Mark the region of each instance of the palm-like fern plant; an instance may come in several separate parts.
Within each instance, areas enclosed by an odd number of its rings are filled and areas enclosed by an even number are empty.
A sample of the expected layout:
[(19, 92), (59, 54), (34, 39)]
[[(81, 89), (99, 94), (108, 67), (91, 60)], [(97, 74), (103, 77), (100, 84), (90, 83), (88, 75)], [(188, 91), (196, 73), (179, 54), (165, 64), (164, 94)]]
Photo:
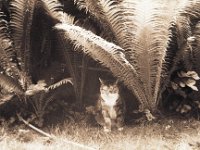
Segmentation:
[[(119, 1), (111, 0), (100, 0), (95, 2), (91, 0), (75, 0), (80, 9), (83, 9), (90, 14), (92, 18), (96, 19), (103, 28), (107, 28), (103, 31), (109, 32), (108, 31), (112, 32), (113, 42), (121, 47), (125, 56), (122, 60), (120, 55), (118, 57), (120, 62), (118, 66), (122, 65), (124, 69), (127, 64), (128, 66), (128, 73), (120, 72), (118, 71), (110, 64), (112, 60), (108, 62), (105, 56), (107, 52), (112, 53), (110, 50), (97, 48), (95, 45), (99, 42), (108, 45), (110, 43), (103, 42), (99, 37), (98, 41), (95, 41), (96, 35), (86, 32), (67, 21), (67, 24), (57, 25), (56, 28), (65, 31), (65, 38), (72, 41), (78, 47), (82, 46), (84, 52), (105, 65), (131, 89), (138, 99), (141, 104), (141, 109), (149, 109), (153, 111), (157, 109), (157, 104), (160, 100), (160, 92), (166, 85), (174, 68), (180, 60), (184, 60), (187, 71), (191, 69), (189, 61), (185, 61), (189, 59), (190, 55), (189, 50), (191, 46), (188, 41), (188, 39), (191, 35), (191, 22), (196, 22), (199, 18), (199, 9), (198, 11), (199, 1), (186, 1), (185, 4), (180, 7), (180, 11), (176, 11), (169, 7), (167, 3), (164, 4), (159, 1), (143, 0), (144, 1), (124, 0)], [(170, 43), (178, 43), (177, 51), (170, 49)], [(172, 29), (175, 21), (176, 31), (170, 30)], [(168, 63), (173, 63), (174, 65), (171, 70), (169, 66), (172, 65)], [(173, 54), (177, 56), (176, 58), (169, 55)], [(176, 38), (171, 34), (177, 34)], [(87, 42), (82, 42), (85, 38)], [(112, 54), (112, 58), (117, 55)], [(163, 80), (168, 76), (168, 80)], [(124, 67), (123, 61), (126, 62)], [(173, 17), (177, 15), (177, 19)], [(96, 50), (92, 50), (94, 46)], [(177, 40), (176, 42), (170, 39)], [(79, 34), (83, 32), (85, 34)]]
[[(12, 0), (10, 3), (10, 19), (2, 13), (0, 13), (0, 50), (1, 54), (0, 56), (1, 60), (0, 61), (0, 65), (4, 70), (3, 74), (0, 74), (0, 86), (6, 90), (14, 93), (20, 96), (20, 98), (25, 98), (29, 97), (33, 95), (41, 95), (48, 95), (47, 93), (52, 90), (62, 85), (67, 83), (68, 80), (62, 80), (59, 82), (50, 86), (50, 87), (45, 90), (39, 86), (39, 83), (34, 86), (32, 79), (33, 72), (32, 67), (33, 63), (32, 52), (32, 38), (31, 36), (34, 28), (32, 28), (33, 22), (33, 17), (37, 10), (36, 3), (38, 7), (38, 0), (28, 0), (24, 1), (20, 0)], [(41, 101), (41, 98), (46, 96), (39, 96)], [(32, 92), (30, 95), (30, 90)]]
[[(80, 51), (97, 61), (111, 70), (114, 76), (119, 77), (130, 90), (134, 93), (141, 105), (141, 110), (148, 109), (152, 111), (157, 110), (157, 105), (160, 100), (160, 91), (166, 86), (171, 74), (178, 62), (183, 61), (186, 65), (185, 69), (191, 69), (189, 61), (184, 61), (191, 59), (191, 49), (198, 50), (193, 47), (198, 47), (198, 42), (195, 46), (192, 40), (196, 38), (190, 38), (194, 35), (198, 36), (198, 27), (196, 25), (200, 17), (199, 9), (200, 1), (187, 0), (184, 5), (180, 7), (180, 11), (175, 11), (167, 5), (169, 3), (162, 3), (158, 0), (144, 0), (140, 1), (134, 0), (73, 0), (78, 8), (85, 11), (85, 16), (97, 23), (101, 33), (96, 33), (86, 30), (84, 26), (76, 23), (79, 17), (74, 17), (64, 12), (58, 0), (12, 0), (11, 5), (11, 34), (14, 42), (13, 46), (16, 50), (18, 58), (17, 63), (19, 70), (26, 79), (27, 82), (24, 87), (31, 84), (31, 80), (29, 76), (31, 76), (31, 50), (30, 41), (32, 29), (34, 13), (39, 13), (35, 10), (39, 9), (43, 13), (45, 18), (50, 21), (50, 27), (54, 26), (55, 32), (58, 32), (59, 38), (57, 39), (63, 48), (62, 52), (65, 56), (72, 77), (77, 96), (80, 91), (76, 90), (79, 86), (75, 69), (71, 61), (71, 56), (69, 50), (63, 47), (74, 45), (73, 50)], [(171, 49), (172, 42), (178, 50)], [(176, 55), (176, 57), (172, 56), (170, 55)]]
[[(66, 21), (67, 24), (56, 25), (56, 29), (62, 29), (65, 33), (65, 38), (72, 41), (78, 47), (83, 47), (83, 51), (106, 66), (130, 88), (136, 96), (141, 104), (142, 111), (146, 108), (152, 110), (156, 109), (156, 104), (158, 96), (161, 80), (166, 53), (170, 36), (171, 15), (158, 1), (141, 1), (143, 2), (124, 0), (125, 1), (103, 0), (95, 2), (89, 0), (81, 1), (76, 1), (81, 9), (85, 9), (95, 18), (100, 20), (99, 22), (104, 27), (108, 27), (107, 31), (112, 32), (114, 36), (114, 41), (117, 45), (112, 44), (81, 28), (73, 25), (68, 21)], [(152, 4), (151, 7), (147, 6), (148, 4)]]
[[(6, 17), (2, 14), (4, 13), (0, 13), (0, 45), (1, 59), (0, 63), (5, 73), (0, 75), (1, 87), (2, 87), (9, 91), (14, 92), (17, 94), (21, 94), (23, 93), (23, 89), (20, 86), (16, 79), (19, 77), (20, 73), (20, 72), (17, 67), (17, 66), (14, 62), (15, 56), (15, 52), (13, 48), (13, 43), (10, 36), (9, 31), (8, 22), (2, 17)], [(17, 78), (15, 79), (12, 78)]]

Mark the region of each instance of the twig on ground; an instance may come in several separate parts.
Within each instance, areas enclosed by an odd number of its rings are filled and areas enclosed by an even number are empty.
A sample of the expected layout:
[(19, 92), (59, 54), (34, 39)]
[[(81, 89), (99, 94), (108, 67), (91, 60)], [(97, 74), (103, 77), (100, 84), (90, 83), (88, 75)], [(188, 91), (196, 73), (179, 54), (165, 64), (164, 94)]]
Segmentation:
[[(51, 134), (51, 135), (45, 132), (40, 129), (39, 129), (32, 125), (21, 117), (18, 113), (17, 115), (18, 119), (28, 126), (29, 127), (35, 131), (39, 133), (44, 136), (48, 137), (52, 140), (56, 140), (56, 136)], [(63, 140), (63, 142), (74, 145), (75, 146), (85, 149), (90, 150), (97, 150), (97, 149), (90, 147), (89, 147), (85, 145), (81, 144), (71, 141), (67, 140)]]
[(4, 134), (0, 136), (0, 141), (2, 141), (6, 136), (6, 134)]

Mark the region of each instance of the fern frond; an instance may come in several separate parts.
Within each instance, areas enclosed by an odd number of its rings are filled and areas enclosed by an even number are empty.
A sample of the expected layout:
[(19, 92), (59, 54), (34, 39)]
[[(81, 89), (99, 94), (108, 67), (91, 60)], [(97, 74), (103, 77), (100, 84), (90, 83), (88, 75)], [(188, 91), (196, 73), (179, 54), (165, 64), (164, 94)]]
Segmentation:
[(113, 33), (116, 39), (116, 43), (120, 45), (125, 51), (126, 57), (130, 63), (136, 70), (139, 77), (142, 82), (140, 86), (145, 92), (144, 93), (147, 100), (144, 107), (152, 109), (156, 109), (156, 103), (161, 82), (161, 78), (163, 70), (163, 67), (165, 63), (166, 53), (171, 34), (169, 29), (173, 20), (174, 10), (173, 12), (171, 8), (167, 7), (167, 3), (164, 4), (157, 0), (144, 0), (140, 1), (134, 0), (125, 0), (121, 1), (111, 0), (102, 0), (95, 3), (94, 1), (90, 0), (78, 0), (77, 3), (83, 8), (87, 10), (97, 18), (102, 21), (102, 23), (107, 25)]
[[(199, 61), (200, 57), (200, 21), (199, 21), (194, 28), (192, 32), (192, 37), (196, 38), (195, 39), (192, 45), (192, 54), (193, 58), (192, 60), (193, 66), (193, 70), (197, 72), (198, 75), (200, 75), (200, 65)], [(192, 98), (197, 99), (199, 99), (200, 97), (200, 96), (199, 92), (192, 92), (192, 95), (191, 93)], [(198, 88), (199, 90), (200, 88), (200, 82), (198, 81), (197, 80), (197, 84), (196, 84)]]
[(192, 31), (191, 26), (191, 22), (188, 18), (187, 16), (178, 16), (176, 20), (177, 32), (177, 37), (179, 49), (182, 49), (182, 46), (183, 48), (186, 43), (187, 45), (187, 38), (191, 36), (192, 32), (191, 29)]
[(9, 92), (13, 92), (18, 95), (20, 95), (24, 94), (24, 92), (20, 85), (12, 78), (6, 75), (2, 74), (0, 74), (0, 86)]
[(88, 11), (87, 8), (85, 0), (74, 0), (74, 4), (76, 4), (80, 10), (86, 10), (86, 13)]
[(135, 14), (135, 2), (133, 1), (129, 2), (125, 1), (122, 2), (114, 0), (103, 0), (99, 1), (99, 7), (101, 8), (101, 12), (103, 15), (104, 22), (106, 22), (110, 28), (114, 35), (118, 44), (125, 50), (126, 57), (130, 62), (136, 69), (137, 71), (137, 65), (135, 65), (134, 61), (129, 54), (133, 51), (136, 50), (136, 47), (134, 47), (134, 36), (135, 26), (133, 23), (132, 17), (134, 17), (129, 14)]
[(39, 3), (38, 3), (41, 8), (42, 9), (43, 9), (47, 16), (48, 16), (52, 19), (54, 24), (59, 23), (61, 23), (63, 19), (63, 7), (59, 1), (57, 0), (39, 0)]
[(62, 31), (61, 33), (63, 38), (66, 40), (70, 40), (75, 45), (75, 49), (79, 48), (85, 53), (91, 57), (95, 60), (101, 63), (110, 69), (113, 73), (115, 75), (118, 77), (131, 89), (138, 99), (143, 104), (140, 106), (147, 106), (146, 102), (147, 102), (143, 89), (141, 86), (142, 84), (134, 68), (129, 63), (125, 58), (125, 57), (123, 53), (124, 50), (118, 46), (112, 43), (110, 43), (89, 31), (87, 31), (77, 26), (66, 24), (56, 24), (55, 28)]
[(12, 37), (14, 41), (14, 46), (16, 50), (18, 58), (20, 58), (18, 60), (21, 65), (21, 69), (23, 72), (27, 72), (29, 74), (31, 67), (31, 52), (30, 41), (30, 37), (32, 22), (33, 15), (36, 2), (36, 0), (13, 0), (11, 3), (10, 9), (11, 11), (11, 22), (10, 20), (11, 31)]
[[(20, 71), (19, 71), (17, 63), (15, 63), (16, 59), (16, 55), (15, 51), (13, 47), (13, 41), (11, 40), (9, 27), (8, 22), (3, 18), (5, 17), (3, 13), (1, 11), (0, 13), (0, 54), (1, 52), (0, 59), (0, 63), (4, 70), (12, 76), (16, 77), (16, 79), (20, 77)], [(9, 72), (6, 71), (8, 70)]]
[[(133, 14), (134, 10), (135, 2), (131, 1), (133, 2), (127, 3), (126, 1), (106, 0), (97, 1), (89, 0), (77, 0), (77, 5), (81, 8), (79, 9), (84, 9), (88, 11), (90, 13), (96, 18), (106, 31), (105, 32), (109, 33), (109, 32), (113, 34), (116, 40), (116, 43), (121, 46), (125, 50), (126, 56), (129, 61), (131, 60), (133, 61), (135, 60), (131, 59), (127, 53), (134, 49), (135, 51), (135, 48), (133, 48), (133, 42), (134, 36), (132, 32), (135, 29), (131, 21), (133, 21), (130, 19), (132, 19), (130, 15), (131, 11)], [(136, 67), (134, 63), (130, 63)], [(126, 8), (129, 7), (131, 8)]]
[(52, 85), (49, 86), (46, 90), (47, 92), (51, 90), (53, 90), (65, 84), (68, 84), (69, 83), (73, 85), (72, 78), (67, 78), (62, 80), (58, 82), (57, 82)]
[[(81, 84), (79, 80), (81, 78), (79, 78), (80, 76), (77, 69), (77, 63), (78, 62), (74, 63), (75, 59), (74, 52), (70, 49), (74, 49), (73, 48), (72, 44), (69, 43), (62, 39), (64, 38), (58, 34), (57, 33), (59, 41), (57, 41), (59, 46), (59, 50), (60, 48), (65, 60), (70, 74), (73, 80), (73, 85), (75, 93), (76, 99), (76, 100), (81, 101), (80, 86)], [(75, 22), (75, 17), (72, 16), (65, 13), (63, 13), (62, 21), (60, 19), (60, 23), (61, 22), (65, 22), (69, 24), (74, 24)], [(79, 59), (80, 61), (80, 58)]]
[(183, 16), (185, 15), (178, 14), (176, 21), (177, 31), (177, 35), (178, 53), (176, 55), (174, 66), (178, 64), (180, 62), (182, 62), (184, 66), (183, 69), (188, 70), (192, 69), (192, 58), (191, 54), (192, 50), (192, 46), (190, 42), (188, 40), (191, 36), (192, 38), (192, 23), (187, 15)]
[[(103, 1), (86, 0), (75, 0), (75, 4), (77, 5), (80, 10), (85, 10), (88, 15), (89, 13), (90, 18), (91, 18), (99, 25), (101, 29), (99, 30), (103, 31), (103, 35), (104, 37), (108, 37), (109, 41), (113, 42), (115, 41), (116, 43), (115, 34), (112, 30), (112, 23), (107, 20), (108, 14), (105, 13), (103, 9), (105, 8), (100, 4), (105, 2)], [(121, 1), (116, 1), (114, 2), (118, 3)]]
[(79, 79), (80, 75), (78, 72), (77, 67), (80, 63), (77, 62), (77, 60), (80, 61), (81, 59), (80, 57), (76, 59), (74, 52), (72, 51), (73, 47), (74, 46), (70, 43), (65, 41), (62, 36), (59, 35), (61, 34), (57, 34), (58, 41), (57, 39), (58, 44), (57, 44), (59, 49), (63, 56), (66, 63), (66, 65), (73, 80), (73, 86), (76, 98), (76, 100), (80, 101), (80, 83)]
[[(170, 38), (170, 32), (169, 27), (170, 29), (172, 19), (171, 18), (172, 14), (170, 13), (168, 8), (164, 5), (162, 5), (159, 1), (147, 0), (138, 1), (124, 0), (128, 3), (127, 10), (129, 10), (132, 6), (135, 10), (129, 12), (130, 23), (128, 19), (128, 21), (133, 30), (131, 31), (132, 33), (133, 47), (129, 53), (130, 57), (134, 60), (135, 65), (137, 65), (138, 70), (137, 70), (140, 77), (143, 82), (146, 96), (147, 96), (149, 108), (155, 110), (158, 96), (158, 92), (160, 87), (161, 82), (161, 78), (163, 70), (163, 66), (165, 62), (166, 53), (168, 45)], [(135, 2), (135, 4), (132, 3)]]
[(194, 24), (196, 24), (198, 21), (200, 17), (200, 9), (199, 11), (200, 5), (200, 0), (187, 0), (182, 8), (180, 9), (179, 14), (180, 16), (184, 16), (188, 17), (190, 21)]
[(195, 40), (192, 45), (193, 49), (192, 48), (193, 58), (193, 68), (199, 75), (200, 73), (200, 65), (199, 61), (200, 57), (200, 22), (198, 22), (195, 27), (193, 31), (193, 36), (195, 39), (193, 40)]
[(85, 10), (87, 14), (88, 12), (90, 13), (98, 19), (99, 19), (103, 16), (101, 16), (102, 14), (98, 12), (101, 12), (101, 9), (98, 5), (98, 1), (90, 0), (74, 0), (74, 3), (77, 5), (80, 10)]
[(189, 0), (185, 2), (185, 3), (179, 11), (178, 10), (177, 17), (177, 21), (178, 35), (178, 42), (179, 48), (182, 54), (182, 60), (185, 66), (185, 69), (188, 70), (192, 69), (192, 63), (193, 47), (189, 41), (189, 40), (193, 35), (193, 27), (196, 33), (196, 25), (200, 18), (200, 13), (199, 9), (200, 5), (200, 0)]
[[(74, 22), (74, 25), (76, 25), (82, 27), (87, 30), (89, 30), (96, 34), (97, 33), (96, 29), (97, 30), (95, 27), (94, 22), (93, 22), (88, 18), (84, 19), (86, 18), (82, 19), (79, 19)], [(71, 22), (72, 25), (73, 23), (72, 21), (68, 21), (68, 19), (65, 19), (67, 23), (70, 22)]]
[(0, 59), (1, 65), (4, 69), (5, 71), (8, 67), (8, 66), (11, 62), (15, 55), (14, 51), (12, 47), (12, 42), (9, 34), (8, 23), (3, 17), (4, 17), (4, 15), (1, 11), (0, 13), (0, 53), (1, 51)]
[(165, 62), (163, 65), (163, 71), (162, 73), (164, 81), (165, 79), (169, 74), (170, 77), (169, 72), (169, 70), (173, 67), (174, 59), (175, 61), (177, 50), (178, 52), (178, 48), (177, 33), (178, 35), (177, 30), (177, 26), (175, 21), (172, 21), (171, 23), (171, 27), (169, 29), (170, 34), (171, 32), (171, 36), (168, 37), (170, 38), (166, 53)]

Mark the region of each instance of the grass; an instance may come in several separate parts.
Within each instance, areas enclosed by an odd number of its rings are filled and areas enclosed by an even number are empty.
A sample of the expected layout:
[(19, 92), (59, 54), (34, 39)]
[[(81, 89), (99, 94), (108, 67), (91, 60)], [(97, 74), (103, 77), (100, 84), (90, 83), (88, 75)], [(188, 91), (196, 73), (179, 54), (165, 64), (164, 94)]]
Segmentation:
[(10, 127), (5, 123), (1, 124), (0, 133), (0, 144), (1, 150), (76, 150), (89, 149), (87, 148), (83, 148), (67, 143), (68, 140), (86, 145), (92, 148), (98, 148), (102, 150), (192, 150), (196, 150), (200, 149), (200, 122), (192, 119), (188, 120), (167, 118), (150, 123), (137, 123), (131, 125), (127, 125), (123, 132), (115, 131), (108, 133), (104, 133), (101, 127), (95, 126), (89, 124), (84, 121), (69, 123), (63, 123), (62, 125), (58, 125), (44, 128), (43, 130), (56, 136), (56, 139), (52, 141), (47, 138), (40, 135), (29, 128), (22, 125), (14, 125)]

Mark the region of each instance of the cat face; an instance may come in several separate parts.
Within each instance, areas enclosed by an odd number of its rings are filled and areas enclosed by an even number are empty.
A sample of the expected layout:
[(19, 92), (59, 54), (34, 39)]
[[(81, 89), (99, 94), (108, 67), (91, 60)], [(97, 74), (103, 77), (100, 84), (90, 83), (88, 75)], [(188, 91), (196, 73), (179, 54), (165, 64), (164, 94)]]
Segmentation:
[(117, 84), (118, 81), (117, 81), (113, 83), (106, 82), (101, 79), (99, 79), (101, 84), (100, 89), (100, 93), (102, 100), (103, 98), (104, 103), (110, 106), (114, 106), (116, 103), (119, 97), (119, 88)]

